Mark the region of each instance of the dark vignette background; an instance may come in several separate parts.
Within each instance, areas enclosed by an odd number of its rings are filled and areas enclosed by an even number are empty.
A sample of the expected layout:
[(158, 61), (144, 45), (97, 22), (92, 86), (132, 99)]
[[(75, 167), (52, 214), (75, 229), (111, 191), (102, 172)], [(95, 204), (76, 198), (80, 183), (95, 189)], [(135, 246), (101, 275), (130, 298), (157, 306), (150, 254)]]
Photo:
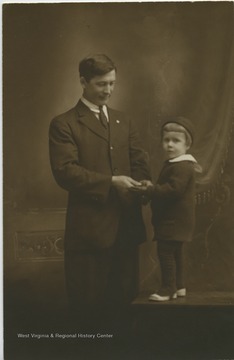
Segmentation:
[[(134, 117), (151, 160), (153, 175), (155, 179), (161, 165), (161, 156), (159, 140), (160, 121), (167, 115), (182, 113), (196, 122), (200, 144), (195, 150), (200, 162), (208, 169), (214, 155), (220, 152), (220, 159), (214, 164), (212, 174), (206, 178), (204, 201), (197, 207), (197, 227), (194, 240), (188, 249), (188, 287), (194, 291), (234, 291), (233, 198), (233, 137), (223, 136), (217, 139), (217, 129), (224, 121), (232, 124), (231, 111), (226, 114), (224, 110), (231, 106), (233, 101), (225, 102), (233, 91), (233, 72), (229, 71), (233, 36), (233, 2), (192, 3), (50, 4), (15, 4), (3, 6), (3, 47), (4, 193), (4, 265), (6, 304), (12, 306), (19, 305), (23, 313), (31, 306), (38, 304), (48, 309), (66, 303), (63, 279), (63, 266), (62, 257), (48, 255), (46, 246), (41, 260), (34, 256), (35, 248), (29, 249), (26, 258), (19, 257), (24, 253), (24, 235), (39, 234), (39, 248), (43, 250), (43, 236), (48, 237), (48, 232), (58, 239), (64, 228), (64, 210), (66, 206), (66, 193), (55, 184), (49, 165), (48, 150), (48, 129), (51, 118), (75, 105), (81, 93), (78, 70), (78, 61), (91, 52), (104, 52), (115, 60), (118, 70), (118, 82), (110, 103), (112, 107), (125, 110)], [(160, 281), (155, 245), (151, 243), (152, 233), (149, 208), (145, 208), (144, 215), (148, 232), (148, 241), (140, 249), (140, 291), (150, 291)], [(209, 189), (216, 184), (222, 184), (220, 192), (209, 201)], [(227, 78), (232, 80), (227, 89)]]

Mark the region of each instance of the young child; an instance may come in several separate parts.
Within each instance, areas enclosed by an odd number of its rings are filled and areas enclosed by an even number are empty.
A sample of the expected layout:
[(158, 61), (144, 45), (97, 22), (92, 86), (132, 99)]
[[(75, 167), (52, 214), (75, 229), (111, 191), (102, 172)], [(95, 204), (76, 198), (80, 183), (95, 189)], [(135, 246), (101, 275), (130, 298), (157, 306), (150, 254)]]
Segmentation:
[(151, 191), (152, 222), (154, 229), (157, 242), (158, 256), (161, 269), (161, 289), (150, 295), (149, 300), (156, 301), (165, 301), (177, 298), (177, 296), (186, 296), (186, 290), (184, 276), (184, 264), (183, 251), (184, 243), (191, 240), (193, 232), (195, 220), (195, 171), (201, 172), (201, 169), (194, 157), (186, 153), (192, 145), (194, 138), (194, 132), (192, 124), (188, 119), (181, 117), (176, 117), (165, 123), (162, 127), (161, 138), (162, 136), (162, 145), (166, 156), (166, 160), (160, 174), (157, 182), (155, 186), (150, 185), (148, 181), (142, 182), (142, 194), (144, 194), (144, 187), (146, 193)]

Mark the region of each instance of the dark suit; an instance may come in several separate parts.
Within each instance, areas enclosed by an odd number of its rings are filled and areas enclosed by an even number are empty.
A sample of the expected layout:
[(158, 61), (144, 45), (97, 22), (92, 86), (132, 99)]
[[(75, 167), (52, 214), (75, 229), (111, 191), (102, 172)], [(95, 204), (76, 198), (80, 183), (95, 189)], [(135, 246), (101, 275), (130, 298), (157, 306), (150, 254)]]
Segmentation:
[[(66, 276), (69, 292), (72, 297), (76, 290), (76, 301), (96, 303), (94, 302), (103, 301), (106, 286), (110, 281), (110, 275), (113, 271), (113, 262), (121, 263), (129, 251), (134, 260), (126, 259), (126, 264), (133, 262), (136, 267), (136, 245), (145, 240), (145, 230), (141, 213), (141, 206), (132, 195), (127, 199), (119, 194), (112, 186), (111, 181), (113, 175), (122, 175), (131, 176), (134, 180), (150, 179), (146, 153), (143, 150), (136, 131), (132, 123), (123, 113), (108, 108), (109, 120), (109, 130), (105, 129), (89, 108), (79, 101), (76, 107), (52, 120), (50, 128), (50, 155), (52, 171), (58, 184), (69, 192), (65, 236), (65, 256)], [(118, 261), (112, 257), (118, 247), (118, 254), (123, 253)], [(123, 274), (120, 276), (125, 277), (122, 265)]]

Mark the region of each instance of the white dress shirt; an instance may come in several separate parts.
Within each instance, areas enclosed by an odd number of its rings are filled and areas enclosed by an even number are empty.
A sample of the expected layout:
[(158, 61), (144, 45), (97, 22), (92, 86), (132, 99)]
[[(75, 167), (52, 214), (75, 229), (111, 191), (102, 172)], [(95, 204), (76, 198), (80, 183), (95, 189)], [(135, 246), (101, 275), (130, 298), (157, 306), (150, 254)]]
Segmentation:
[[(99, 106), (96, 105), (92, 103), (86, 99), (85, 99), (82, 95), (81, 100), (94, 114), (99, 121), (99, 115), (100, 113)], [(103, 105), (103, 111), (106, 116), (108, 123), (109, 121), (108, 113), (107, 109), (107, 106), (105, 105)]]

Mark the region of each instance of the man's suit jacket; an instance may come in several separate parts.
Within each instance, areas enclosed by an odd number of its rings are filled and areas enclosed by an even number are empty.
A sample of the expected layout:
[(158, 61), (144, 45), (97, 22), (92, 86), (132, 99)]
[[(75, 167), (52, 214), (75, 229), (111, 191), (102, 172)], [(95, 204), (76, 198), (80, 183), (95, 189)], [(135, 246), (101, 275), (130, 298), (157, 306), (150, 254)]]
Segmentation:
[(109, 120), (109, 130), (105, 129), (89, 108), (79, 101), (76, 107), (53, 119), (50, 126), (49, 137), (50, 157), (52, 172), (58, 184), (69, 192), (65, 236), (65, 247), (84, 249), (109, 247), (115, 242), (120, 218), (124, 221), (126, 232), (126, 241), (139, 243), (145, 240), (145, 231), (141, 213), (141, 207), (137, 199), (131, 198), (125, 201), (111, 185), (112, 175), (127, 175), (137, 180), (150, 179), (147, 155), (143, 149), (137, 133), (131, 121), (121, 112), (108, 108)]

